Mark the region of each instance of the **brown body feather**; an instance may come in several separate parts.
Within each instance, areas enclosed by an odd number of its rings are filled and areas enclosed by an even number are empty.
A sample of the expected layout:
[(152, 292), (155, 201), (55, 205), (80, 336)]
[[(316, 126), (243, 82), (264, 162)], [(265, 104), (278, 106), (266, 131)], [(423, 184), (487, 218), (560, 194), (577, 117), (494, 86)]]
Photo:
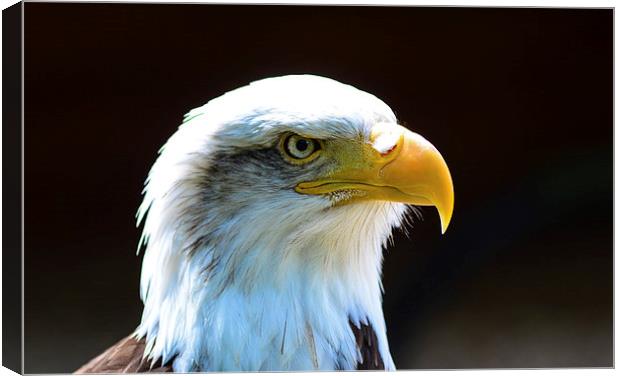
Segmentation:
[(89, 373), (135, 373), (154, 372), (159, 373), (172, 372), (172, 366), (170, 361), (163, 366), (159, 360), (151, 366), (151, 361), (143, 357), (145, 346), (145, 339), (137, 339), (132, 336), (128, 336), (120, 341), (92, 360), (78, 369), (74, 373), (78, 374)]
[[(144, 339), (137, 339), (132, 336), (128, 336), (120, 341), (92, 360), (78, 369), (74, 373), (78, 374), (89, 373), (137, 373), (154, 372), (158, 373), (173, 372), (171, 364), (172, 360), (163, 365), (158, 360), (151, 366), (151, 361), (144, 358), (145, 343)], [(357, 364), (357, 370), (385, 370), (385, 366), (378, 347), (378, 340), (375, 332), (371, 325), (360, 324), (359, 328), (350, 322), (350, 325), (355, 337), (357, 346), (362, 358), (362, 362)]]
[(368, 325), (361, 323), (359, 328), (351, 322), (349, 322), (355, 337), (358, 350), (360, 351), (362, 362), (357, 364), (357, 370), (385, 370), (384, 362), (378, 348), (378, 339), (372, 325), (368, 324)]

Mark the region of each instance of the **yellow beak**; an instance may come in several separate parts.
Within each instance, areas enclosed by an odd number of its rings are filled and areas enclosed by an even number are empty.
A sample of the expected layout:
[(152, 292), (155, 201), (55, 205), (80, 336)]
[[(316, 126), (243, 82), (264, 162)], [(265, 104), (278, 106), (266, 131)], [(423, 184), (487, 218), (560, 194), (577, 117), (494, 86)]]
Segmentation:
[(427, 206), (431, 205), (437, 208), (441, 220), (442, 234), (446, 231), (452, 215), (454, 203), (454, 192), (450, 172), (442, 156), (434, 146), (421, 136), (401, 126), (393, 124), (378, 124), (373, 128), (369, 142), (356, 142), (337, 140), (325, 143), (323, 152), (326, 157), (334, 160), (336, 167), (324, 178), (310, 182), (304, 182), (297, 185), (296, 192), (308, 194), (331, 194), (342, 192), (348, 196), (344, 203), (362, 200), (380, 200)]

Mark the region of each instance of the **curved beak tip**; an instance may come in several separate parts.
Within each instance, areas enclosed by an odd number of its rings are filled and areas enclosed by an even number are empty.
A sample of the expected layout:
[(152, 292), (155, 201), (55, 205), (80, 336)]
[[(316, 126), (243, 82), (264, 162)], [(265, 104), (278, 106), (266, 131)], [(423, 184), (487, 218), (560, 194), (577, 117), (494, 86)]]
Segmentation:
[(441, 230), (441, 234), (444, 235), (446, 232), (450, 222), (451, 218), (451, 213), (448, 215), (442, 215), (441, 211), (440, 214)]
[(446, 232), (452, 218), (454, 206), (454, 192), (451, 178), (449, 178), (447, 186), (449, 188), (445, 195), (443, 200), (439, 202), (436, 206), (440, 218), (441, 226), (441, 230), (442, 236)]
[(444, 183), (444, 192), (443, 199), (436, 202), (436, 207), (440, 218), (441, 226), (441, 230), (442, 236), (446, 232), (452, 218), (454, 206), (454, 190), (451, 177), (449, 175)]

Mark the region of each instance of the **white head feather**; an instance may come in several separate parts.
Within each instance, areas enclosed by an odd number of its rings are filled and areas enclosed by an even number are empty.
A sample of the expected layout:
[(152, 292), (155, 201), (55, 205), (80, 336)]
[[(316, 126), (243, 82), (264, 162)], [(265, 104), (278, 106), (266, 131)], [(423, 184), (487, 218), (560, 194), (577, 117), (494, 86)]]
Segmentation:
[(164, 362), (175, 355), (174, 369), (181, 372), (219, 370), (297, 370), (355, 368), (359, 356), (348, 321), (371, 324), (377, 333), (380, 350), (387, 369), (394, 369), (388, 346), (381, 304), (381, 272), (382, 250), (393, 228), (400, 225), (406, 205), (383, 202), (369, 202), (333, 207), (333, 198), (296, 194), (285, 173), (278, 170), (273, 159), (245, 158), (252, 163), (241, 164), (232, 157), (246, 152), (272, 150), (280, 134), (291, 131), (314, 137), (368, 138), (372, 124), (397, 121), (387, 104), (372, 95), (327, 78), (305, 75), (264, 79), (228, 93), (188, 113), (183, 124), (164, 146), (148, 177), (138, 217), (138, 222), (145, 221), (141, 244), (146, 245), (141, 278), (141, 294), (145, 307), (137, 335), (147, 337), (147, 354), (154, 359), (163, 358)]

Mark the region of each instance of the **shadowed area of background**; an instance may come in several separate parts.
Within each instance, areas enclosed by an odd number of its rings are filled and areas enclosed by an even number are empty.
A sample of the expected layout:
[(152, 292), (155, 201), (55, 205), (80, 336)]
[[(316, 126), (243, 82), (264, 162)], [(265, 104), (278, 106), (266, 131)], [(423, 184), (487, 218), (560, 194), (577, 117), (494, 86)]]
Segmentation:
[(423, 208), (424, 220), (415, 220), (409, 236), (397, 232), (384, 260), (385, 313), (392, 352), (398, 368), (537, 367), (612, 366), (612, 256), (612, 187), (613, 121), (612, 10), (347, 7), (322, 7), (26, 3), (25, 10), (25, 371), (31, 373), (70, 372), (137, 327), (142, 307), (138, 294), (140, 257), (135, 255), (139, 234), (134, 217), (144, 180), (159, 148), (175, 130), (186, 112), (225, 92), (261, 78), (296, 73), (322, 74), (374, 94), (389, 104), (404, 124), (424, 136), (441, 150), (453, 174), (456, 196), (454, 216), (446, 236), (440, 236), (438, 217), (432, 208)]

